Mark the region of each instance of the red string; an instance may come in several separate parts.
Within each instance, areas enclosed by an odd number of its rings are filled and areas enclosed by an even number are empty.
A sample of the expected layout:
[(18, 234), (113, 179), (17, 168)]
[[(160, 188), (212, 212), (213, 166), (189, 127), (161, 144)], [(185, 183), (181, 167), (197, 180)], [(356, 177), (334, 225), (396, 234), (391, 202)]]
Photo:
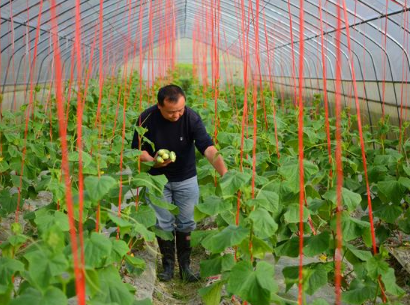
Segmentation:
[(341, 67), (342, 63), (341, 52), (341, 13), (340, 0), (338, 0), (337, 13), (336, 51), (336, 88), (335, 92), (336, 132), (336, 162), (337, 184), (337, 198), (336, 221), (336, 242), (335, 265), (335, 290), (336, 298), (335, 302), (337, 305), (341, 304), (341, 274), (342, 252), (342, 235), (341, 218), (343, 209), (342, 200), (343, 172), (341, 157), (341, 127), (340, 123), (341, 109)]
[[(359, 103), (356, 83), (356, 79), (353, 60), (350, 50), (350, 38), (349, 27), (346, 27), (346, 31), (349, 53), (349, 58), (351, 67), (353, 82), (355, 97), (356, 109), (358, 114), (357, 118), (358, 122), (358, 126), (363, 163), (363, 167), (366, 184), (367, 198), (368, 200), (369, 218), (371, 234), (373, 250), (374, 255), (378, 254), (377, 253), (375, 234), (372, 207), (370, 187), (369, 185), (367, 169), (367, 164), (365, 151), (365, 147), (363, 137), (361, 118), (360, 111), (360, 107)], [(345, 24), (348, 22), (347, 11), (345, 1), (343, 1), (343, 6)], [(379, 283), (381, 290), (383, 301), (385, 299), (384, 290), (383, 286)]]
[[(264, 28), (265, 36), (265, 40), (267, 59), (268, 70), (269, 82), (269, 86), (271, 93), (271, 103), (273, 110), (274, 131), (275, 137), (276, 151), (278, 159), (280, 159), (279, 145), (277, 128), (276, 113), (276, 107), (274, 101), (275, 92), (274, 91), (273, 81), (271, 69), (271, 62), (269, 46), (268, 36), (266, 24), (266, 17), (265, 10), (263, 10)], [(274, 50), (274, 44), (272, 49)], [(271, 40), (274, 42), (274, 39)]]
[(37, 49), (41, 22), (43, 1), (40, 0), (39, 7), (39, 11), (38, 15), (36, 33), (34, 46), (32, 63), (30, 69), (30, 81), (29, 79), (30, 87), (29, 104), (25, 112), (26, 116), (25, 120), (24, 143), (23, 147), (20, 174), (17, 205), (15, 215), (15, 222), (17, 223), (19, 219), (19, 210), (21, 198), (22, 180), (24, 172), (25, 158), (27, 150), (27, 144), (28, 126), (30, 118), (31, 110), (33, 108), (34, 90), (34, 70), (36, 65), (37, 55)]
[(388, 6), (389, 0), (386, 0), (386, 15), (385, 20), (384, 35), (381, 37), (383, 38), (382, 45), (382, 52), (383, 64), (382, 62), (383, 70), (382, 93), (382, 118), (384, 121), (385, 111), (385, 101), (386, 73), (386, 65), (387, 49), (386, 51), (387, 43), (387, 32), (388, 16), (387, 18), (388, 10)]
[(297, 91), (296, 78), (295, 57), (294, 46), (293, 31), (293, 27), (292, 16), (291, 11), (290, 0), (288, 0), (288, 6), (289, 22), (290, 36), (291, 42), (291, 46), (292, 66), (292, 75), (294, 91), (294, 102), (296, 106), (297, 96)]
[(69, 223), (70, 231), (71, 244), (74, 263), (75, 285), (79, 305), (85, 305), (85, 280), (78, 257), (76, 235), (75, 229), (71, 185), (68, 158), (68, 148), (66, 138), (67, 133), (66, 130), (66, 124), (63, 105), (63, 99), (62, 67), (57, 37), (57, 22), (56, 5), (55, 0), (51, 0), (51, 6), (50, 10), (51, 14), (52, 32), (52, 36), (54, 52), (54, 58), (56, 77), (56, 89), (57, 109), (60, 139), (61, 139), (62, 153), (62, 163), (61, 165), (65, 183), (66, 199)]
[[(328, 101), (327, 88), (327, 70), (325, 57), (324, 38), (323, 26), (322, 7), (321, 0), (319, 0), (319, 9), (321, 41), (321, 54), (323, 71), (323, 89), (324, 95), (325, 117), (325, 124), (327, 140), (327, 146), (328, 152), (329, 164), (332, 165), (331, 139), (330, 138), (329, 115)], [(332, 179), (333, 174), (332, 171), (332, 166), (330, 166), (329, 175), (331, 181)]]
[[(407, 84), (407, 80), (408, 64), (406, 66), (405, 58), (406, 60), (406, 54), (405, 50), (403, 50), (402, 57), (402, 72), (401, 93), (400, 111), (399, 126), (400, 130), (399, 147), (399, 151), (401, 151), (401, 148), (403, 140), (402, 130), (403, 118), (403, 110), (404, 88), (404, 84)], [(403, 36), (403, 46), (405, 49), (406, 43), (406, 37), (408, 43), (408, 11), (406, 11), (402, 14), (404, 15), (403, 20), (403, 29), (404, 27)], [(407, 7), (407, 0), (405, 0), (405, 7)], [(406, 100), (406, 105), (407, 103), (407, 98)], [(407, 95), (407, 91), (406, 89), (406, 93)]]
[(81, 91), (82, 80), (81, 79), (82, 68), (81, 47), (80, 40), (81, 42), (80, 33), (80, 22), (81, 18), (80, 13), (80, 0), (76, 0), (75, 11), (75, 40), (74, 44), (77, 62), (77, 126), (77, 140), (76, 142), (79, 159), (78, 172), (78, 184), (79, 206), (79, 230), (81, 261), (81, 269), (85, 264), (84, 252), (83, 229), (83, 224), (82, 220), (83, 216), (83, 192), (84, 188), (83, 183), (82, 144), (82, 128), (83, 106)]
[(303, 7), (304, 1), (300, 0), (300, 11), (299, 16), (300, 24), (299, 31), (300, 35), (299, 52), (299, 90), (298, 103), (299, 107), (298, 130), (299, 163), (299, 169), (300, 173), (299, 180), (300, 185), (299, 204), (299, 271), (298, 294), (298, 304), (302, 305), (303, 301), (302, 297), (303, 295), (303, 240), (304, 230), (303, 226), (304, 200), (304, 167), (303, 162), (304, 158), (303, 141), (303, 112), (304, 110), (302, 92), (303, 94), (303, 75), (304, 61), (303, 63), (304, 55), (304, 9)]

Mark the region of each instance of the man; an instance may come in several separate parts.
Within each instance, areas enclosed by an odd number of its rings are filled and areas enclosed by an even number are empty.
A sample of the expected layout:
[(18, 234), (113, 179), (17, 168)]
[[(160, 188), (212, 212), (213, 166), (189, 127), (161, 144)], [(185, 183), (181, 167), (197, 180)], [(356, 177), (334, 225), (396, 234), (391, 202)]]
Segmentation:
[[(154, 143), (155, 152), (149, 144), (142, 143), (141, 149), (142, 153), (141, 158), (143, 162), (152, 161), (156, 162), (148, 173), (155, 175), (163, 174), (169, 179), (164, 189), (164, 199), (168, 202), (172, 203), (179, 207), (179, 214), (175, 216), (165, 209), (152, 205), (155, 209), (157, 220), (157, 227), (165, 231), (171, 232), (175, 235), (180, 275), (183, 280), (193, 282), (198, 280), (199, 276), (194, 274), (190, 268), (190, 257), (191, 253), (190, 234), (197, 227), (194, 218), (194, 207), (199, 199), (199, 190), (196, 173), (195, 154), (195, 145), (201, 154), (205, 156), (222, 177), (227, 171), (224, 162), (206, 131), (205, 127), (199, 115), (190, 108), (185, 105), (186, 100), (183, 90), (175, 85), (167, 85), (158, 91), (157, 104), (145, 110), (140, 116), (137, 123), (148, 130), (144, 136)], [(175, 261), (175, 240), (167, 241), (157, 237), (159, 247), (162, 255), (163, 271), (158, 276), (161, 281), (168, 281), (173, 278)], [(158, 149), (165, 149), (176, 152), (176, 161), (166, 160), (162, 163), (156, 161)], [(134, 149), (139, 147), (139, 135), (135, 131), (132, 145)]]

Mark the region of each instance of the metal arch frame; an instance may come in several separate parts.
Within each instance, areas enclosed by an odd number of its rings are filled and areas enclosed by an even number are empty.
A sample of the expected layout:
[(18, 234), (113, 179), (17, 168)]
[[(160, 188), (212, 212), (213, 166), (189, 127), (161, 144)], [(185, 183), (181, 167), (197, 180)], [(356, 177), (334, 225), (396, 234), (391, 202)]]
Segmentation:
[[(386, 14), (384, 14), (380, 12), (366, 3), (360, 0), (359, 1), (359, 2), (373, 10), (377, 13), (381, 15), (379, 18), (385, 18), (389, 21), (393, 23), (408, 34), (410, 33), (410, 28), (406, 29), (401, 25), (397, 23), (394, 19), (391, 19), (388, 17), (394, 14), (401, 13), (409, 12), (410, 8), (403, 5), (402, 6), (402, 10)], [(384, 33), (388, 38), (396, 44), (406, 57), (407, 61), (408, 72), (409, 70), (410, 72), (410, 60), (408, 52), (395, 38), (391, 37), (389, 33)], [(399, 123), (401, 119), (399, 111), (399, 107), (398, 100), (397, 96), (396, 87), (394, 84), (394, 80), (392, 75), (392, 79), (394, 94), (395, 94), (396, 102), (397, 117), (399, 121)], [(375, 26), (378, 31), (383, 34), (383, 32), (381, 28), (376, 26)], [(386, 55), (388, 60), (389, 60), (390, 70), (391, 68), (390, 61), (388, 55)], [(372, 25), (371, 20), (368, 24)]]
[[(355, 29), (359, 33), (364, 36), (372, 42), (384, 52), (388, 61), (391, 78), (393, 83), (394, 81), (392, 67), (388, 53), (386, 49), (384, 48), (372, 38), (366, 37), (364, 33), (356, 28), (357, 25), (363, 24), (367, 24), (378, 31), (383, 34), (383, 31), (378, 27), (371, 23), (371, 21), (379, 19), (384, 17), (385, 18), (392, 14), (395, 14), (409, 10), (410, 8), (407, 8), (398, 12), (396, 11), (388, 14), (384, 14), (376, 18), (375, 17), (367, 19), (365, 19), (362, 17), (354, 14), (349, 10), (347, 9), (350, 15), (357, 16), (363, 20), (355, 24), (348, 26)], [(387, 37), (395, 44), (406, 54), (408, 66), (410, 72), (410, 63), (408, 55), (406, 51), (397, 40), (392, 37), (386, 33), (386, 37)], [(396, 105), (395, 105), (397, 112), (397, 114), (400, 121), (400, 117), (398, 107), (400, 107), (398, 104), (397, 95), (395, 86), (393, 86), (393, 90), (396, 102)], [(381, 101), (380, 85), (380, 81), (377, 77), (377, 73), (375, 73), (376, 79), (377, 85), (378, 83), (379, 98)], [(335, 6), (338, 5), (332, 0), (327, 0)], [(388, 103), (388, 105), (393, 106), (392, 104)], [(330, 15), (335, 16), (331, 12)], [(359, 45), (363, 47), (360, 43)], [(380, 106), (382, 107), (382, 103)]]
[[(15, 51), (13, 55), (11, 57), (9, 61), (8, 68), (6, 73), (5, 80), (3, 86), (3, 91), (7, 81), (9, 66), (10, 66), (10, 62), (15, 55), (23, 48), (26, 46), (22, 46), (22, 47)], [(17, 22), (21, 25), (18, 26), (24, 26), (34, 28), (31, 32), (35, 30), (36, 28), (37, 27), (31, 25), (27, 22), (25, 23), (19, 21)], [(68, 38), (69, 33), (64, 36), (58, 36), (64, 39), (72, 42), (75, 41), (71, 38)], [(48, 49), (48, 45), (45, 45), (45, 47), (37, 53), (40, 55)], [(47, 30), (43, 28), (44, 29), (41, 29), (43, 32), (51, 34), (51, 30)], [(66, 10), (62, 12), (58, 15), (60, 16), (64, 14), (70, 10)], [(90, 24), (96, 20), (98, 18), (94, 18), (96, 19), (89, 21), (86, 25)], [(9, 44), (9, 45), (5, 47), (2, 51), (2, 52), (10, 46), (12, 44)], [(68, 27), (63, 28), (60, 30), (64, 30), (72, 26), (72, 24)], [(91, 46), (87, 45), (83, 42), (82, 44), (88, 46), (86, 47), (91, 48)], [(47, 41), (48, 40), (44, 40), (39, 43), (40, 44)], [(10, 22), (9, 19), (3, 18), (6, 21)], [(118, 17), (121, 13), (115, 15), (115, 17)], [(109, 12), (111, 13), (116, 11), (114, 10), (113, 10)], [(80, 27), (85, 28), (85, 24)], [(117, 27), (113, 27), (117, 32)], [(116, 4), (114, 1), (111, 6)], [(26, 34), (24, 32), (24, 34), (20, 36), (22, 37)], [(31, 41), (29, 42), (31, 42), (35, 39), (31, 39)], [(24, 56), (23, 56), (20, 62), (22, 61)], [(74, 32), (72, 30), (70, 34)], [(68, 1), (69, 0), (65, 0), (64, 2)], [(45, 21), (42, 25), (46, 23)], [(41, 73), (41, 67), (40, 69), (39, 73), (40, 71)], [(137, 7), (139, 6), (135, 6), (135, 8)], [(126, 39), (129, 37), (125, 37)], [(95, 14), (95, 12), (92, 13)], [(107, 28), (106, 31), (108, 31)], [(33, 47), (30, 48), (33, 49)], [(48, 57), (48, 55), (45, 56)]]
[[(130, 24), (130, 29), (134, 29), (139, 21), (140, 20), (137, 20), (133, 21), (131, 25)], [(120, 39), (124, 38), (123, 33), (120, 32), (120, 33), (122, 37), (121, 37), (116, 40), (111, 41), (108, 43), (113, 44), (119, 39)], [(112, 18), (117, 17), (123, 13), (118, 13)], [(105, 28), (103, 33), (108, 31), (110, 30)], [(115, 22), (122, 22), (122, 20), (115, 20)], [(130, 43), (130, 44), (135, 45), (135, 41), (131, 42)], [(88, 23), (91, 23), (95, 21), (96, 20), (93, 20)], [(157, 39), (153, 41), (157, 42), (159, 40)], [(113, 52), (115, 51), (111, 50), (109, 51)], [(114, 12), (115, 11), (111, 11), (110, 13)], [(92, 35), (89, 35), (86, 37), (90, 36)], [(111, 22), (110, 24), (112, 25)], [(127, 38), (129, 37), (124, 37)], [(114, 28), (116, 28), (115, 26)], [(182, 28), (181, 26), (180, 28)], [(92, 37), (94, 37), (93, 35)], [(159, 29), (159, 26), (158, 27)]]
[[(372, 63), (375, 73), (375, 75), (377, 83), (379, 83), (379, 81), (377, 77), (377, 72), (375, 68), (373, 56), (371, 54), (362, 44), (362, 43), (358, 42), (355, 38), (351, 37), (351, 41), (352, 40), (357, 44), (363, 48), (369, 55), (372, 61)], [(384, 49), (379, 46), (373, 39), (369, 38), (367, 38), (386, 53), (387, 53)], [(309, 37), (304, 39), (306, 42), (306, 40), (310, 40), (318, 37), (320, 35), (314, 35), (313, 37)], [(360, 61), (357, 55), (354, 51), (351, 52), (354, 53), (354, 54), (360, 66)], [(379, 98), (381, 101), (381, 95), (379, 85), (378, 88)], [(334, 14), (333, 14), (327, 10), (325, 10), (328, 14), (334, 17)], [(360, 71), (362, 76), (363, 81), (364, 81), (363, 76), (363, 72), (361, 68), (360, 67)], [(326, 34), (328, 34), (335, 31), (335, 30), (331, 31), (327, 31)], [(363, 35), (361, 31), (360, 31), (355, 28), (356, 31)], [(367, 100), (367, 91), (365, 88), (365, 94)], [(326, 42), (333, 44), (330, 40)], [(346, 46), (343, 42), (342, 44), (346, 47)], [(280, 49), (281, 46), (276, 47)], [(312, 3), (308, 0), (306, 0), (310, 3)], [(396, 100), (396, 106), (397, 104), (397, 98)], [(363, 23), (364, 22), (360, 22), (359, 24)], [(342, 35), (346, 36), (344, 33)], [(328, 51), (330, 50), (327, 47)], [(359, 18), (361, 18), (360, 15)]]
[[(308, 65), (309, 69), (309, 74), (311, 74), (310, 69), (311, 71), (310, 66), (310, 65), (306, 59), (306, 64)], [(317, 54), (316, 54), (310, 50), (307, 50), (311, 53), (316, 57), (317, 57)], [(226, 53), (228, 52), (226, 51), (230, 48), (228, 48), (224, 50), (222, 51)], [(313, 59), (309, 59), (310, 61), (314, 62)], [(250, 47), (253, 51), (253, 47), (251, 46)], [(242, 58), (242, 56), (237, 56), (240, 58)], [(234, 44), (232, 43), (230, 46), (231, 46)], [(230, 31), (229, 27), (228, 30), (229, 31)], [(233, 37), (232, 34), (231, 37)], [(232, 17), (231, 19), (233, 19)], [(233, 41), (235, 41), (234, 39)], [(236, 53), (238, 53), (237, 51)], [(310, 56), (308, 57), (310, 58)]]
[[(383, 51), (386, 55), (389, 62), (390, 69), (390, 73), (393, 81), (393, 78), (392, 67), (391, 67), (389, 55), (388, 55), (387, 51), (374, 41), (374, 40), (370, 39), (373, 43), (381, 49), (383, 50)], [(389, 38), (391, 40), (401, 48), (406, 55), (407, 57), (408, 65), (409, 63), (408, 55), (407, 53), (399, 43), (393, 38), (386, 34)], [(366, 22), (373, 28), (377, 30), (382, 33), (384, 32), (380, 28), (365, 20), (363, 21)], [(388, 18), (389, 14), (387, 14), (385, 18), (396, 24), (397, 24), (395, 21)], [(398, 106), (397, 101), (397, 94), (395, 88), (394, 89), (396, 100), (396, 106)], [(359, 33), (364, 36), (361, 31), (357, 29), (356, 29), (353, 24), (354, 29)], [(358, 43), (355, 39), (354, 42), (363, 47), (361, 43)], [(379, 81), (377, 77), (377, 72), (375, 73), (376, 79), (378, 83)], [(185, 23), (185, 37), (186, 35), (186, 29), (187, 23)], [(374, 66), (374, 61), (370, 53), (370, 57), (372, 58), (372, 63)], [(188, 2), (185, 0), (185, 9), (186, 7)], [(27, 8), (25, 11), (21, 11), (20, 13), (26, 12)], [(185, 19), (186, 21), (187, 14), (186, 12)], [(378, 88), (379, 90), (379, 97), (380, 95), (380, 88)], [(367, 51), (368, 53), (367, 48), (363, 48)], [(359, 2), (363, 5), (362, 1)], [(235, 20), (233, 17), (230, 19)], [(12, 55), (15, 56), (16, 52)], [(350, 10), (348, 14), (351, 14)], [(358, 56), (355, 53), (356, 57)], [(317, 50), (317, 46), (315, 49)], [(265, 4), (267, 5), (266, 1)], [(408, 8), (405, 9), (408, 10)], [(365, 38), (368, 39), (370, 38)], [(20, 64), (21, 66), (21, 61)]]
[[(362, 47), (369, 55), (371, 59), (375, 72), (376, 77), (377, 77), (377, 73), (375, 69), (374, 62), (374, 60), (371, 54), (362, 44), (357, 42), (354, 38), (355, 43), (356, 43)], [(364, 81), (363, 75), (363, 71), (361, 67), (360, 60), (358, 60), (358, 55), (354, 52), (352, 50), (352, 52), (356, 58), (360, 66), (360, 70), (363, 81)], [(364, 92), (366, 99), (368, 99), (366, 85), (364, 88)], [(333, 75), (334, 75), (333, 68), (333, 64), (334, 63), (330, 62), (330, 67)], [(328, 52), (332, 53), (333, 56), (336, 57), (335, 56), (331, 50), (325, 46)], [(371, 119), (369, 107), (367, 102), (368, 113), (369, 115), (369, 119)], [(348, 57), (344, 51), (342, 51), (342, 52), (348, 60), (349, 56)], [(344, 86), (342, 86), (343, 94), (344, 95), (345, 95), (344, 90)], [(289, 19), (289, 17), (283, 15), (285, 19)], [(317, 28), (317, 26), (312, 24), (313, 28)], [(333, 45), (335, 45), (330, 41), (326, 41), (329, 43)], [(378, 86), (379, 96), (380, 98), (380, 90)], [(349, 67), (350, 73), (352, 73), (350, 66)], [(307, 10), (308, 14), (312, 14), (308, 11)], [(319, 44), (321, 42), (317, 41), (318, 45)], [(318, 48), (314, 46), (313, 48), (317, 49)], [(278, 9), (282, 10), (282, 7)], [(272, 15), (269, 16), (272, 18)], [(346, 47), (344, 43), (343, 45)]]
[[(392, 81), (393, 83), (394, 81), (392, 67), (389, 55), (386, 49), (381, 46), (380, 44), (375, 42), (372, 37), (371, 41), (383, 51), (387, 59), (389, 66), (390, 74)], [(371, 18), (367, 19), (367, 20), (361, 17), (359, 18), (364, 19), (362, 23), (366, 23), (367, 24), (371, 27), (377, 30), (381, 33), (383, 34), (383, 31), (378, 27), (372, 24), (371, 21), (374, 20), (379, 19), (383, 17), (386, 18), (390, 15), (393, 13), (389, 14), (384, 14), (384, 15), (377, 18)], [(410, 71), (410, 64), (409, 59), (406, 52), (397, 41), (397, 40), (390, 36), (389, 34), (385, 33), (386, 37), (387, 37), (400, 48), (402, 49), (402, 50), (406, 55), (408, 62), (408, 66)], [(400, 116), (398, 106), (399, 108), (396, 90), (395, 86), (393, 86), (393, 90), (396, 102), (396, 106), (397, 116), (400, 121)], [(380, 82), (377, 78), (377, 72), (376, 75), (376, 80), (378, 85), (378, 89), (380, 93)], [(351, 15), (352, 13), (347, 8), (346, 9)], [(381, 96), (379, 92), (379, 97), (381, 101)], [(333, 3), (335, 3), (331, 0), (327, 0), (329, 1)], [(363, 35), (365, 35), (360, 32), (362, 31), (356, 31), (359, 32)], [(382, 103), (380, 106), (383, 107)], [(399, 12), (400, 13), (404, 10), (400, 11)], [(392, 12), (395, 13), (399, 13), (398, 12), (394, 12)], [(352, 27), (355, 26), (354, 24)]]
[[(26, 26), (33, 28), (31, 32), (35, 30), (36, 26), (29, 24), (29, 22), (24, 22), (18, 21), (21, 27), (22, 26)], [(69, 37), (68, 35), (75, 32), (75, 30), (70, 31), (72, 32), (66, 34), (63, 36), (58, 36), (69, 41), (74, 42), (74, 39)], [(42, 32), (51, 33), (51, 29), (44, 29), (44, 24), (45, 24), (49, 22), (48, 18), (47, 21), (42, 22), (41, 27)], [(71, 8), (59, 13), (56, 17), (61, 16), (72, 10), (72, 8)], [(68, 28), (73, 27), (73, 23), (69, 24), (71, 25), (61, 28), (58, 29), (62, 31), (63, 31), (67, 29)], [(91, 46), (86, 44), (83, 39), (81, 43), (81, 44), (86, 46), (91, 49)], [(10, 44), (1, 50), (1, 52), (5, 51), (11, 44)], [(9, 18), (0, 17), (4, 20), (10, 22)], [(86, 24), (87, 25), (91, 23), (97, 19), (96, 17), (95, 19), (91, 21)], [(86, 26), (82, 23), (81, 28), (83, 28)], [(112, 4), (111, 6), (116, 4), (116, 2), (111, 2)], [(67, 2), (70, 0), (65, 0), (61, 3)], [(66, 19), (62, 22), (64, 23), (69, 19)], [(117, 31), (117, 28), (113, 27), (114, 30)], [(89, 10), (93, 9), (95, 7), (91, 7)], [(43, 11), (47, 13), (48, 10)], [(31, 42), (35, 39), (31, 39), (31, 41), (29, 42)], [(120, 12), (116, 17), (121, 14)], [(95, 12), (92, 13), (95, 14)], [(110, 13), (112, 12), (111, 10)], [(89, 31), (88, 29), (87, 32)], [(1, 36), (0, 39), (2, 38)]]
[[(284, 47), (288, 48), (290, 44), (288, 42), (287, 44), (280, 46), (275, 46), (277, 47), (273, 48), (277, 50)], [(332, 73), (333, 76), (334, 74), (333, 67), (333, 63), (328, 59), (331, 65), (330, 66)], [(342, 54), (346, 57), (347, 61), (348, 61), (349, 56), (342, 50), (341, 49)], [(336, 57), (334, 53), (328, 48), (326, 46), (327, 51), (332, 54), (334, 58)], [(359, 63), (359, 65), (360, 65), (360, 61), (357, 59), (359, 58), (357, 54), (354, 52), (353, 52)], [(308, 23), (314, 28), (318, 28), (317, 27), (309, 22), (305, 21)], [(312, 48), (316, 50), (317, 50), (317, 47), (312, 44)], [(361, 67), (362, 66), (360, 66), (360, 70), (363, 78), (363, 73)], [(327, 42), (334, 46), (334, 43), (330, 41)], [(351, 67), (349, 66), (350, 73), (352, 74)], [(289, 20), (290, 19), (286, 16), (284, 16), (284, 18)], [(343, 93), (344, 95), (344, 86), (342, 86)], [(276, 19), (274, 17), (270, 16), (270, 18)], [(285, 24), (281, 19), (280, 22)], [(295, 30), (298, 31), (297, 27), (295, 27)], [(365, 92), (366, 97), (367, 99), (367, 92)], [(262, 53), (265, 53), (267, 51), (262, 51)], [(298, 54), (298, 51), (297, 50), (293, 50), (296, 51)], [(306, 42), (310, 44), (312, 43), (308, 42)], [(341, 43), (345, 46), (346, 48), (345, 44)], [(281, 8), (278, 9), (282, 10)], [(314, 53), (313, 51), (310, 52)], [(320, 59), (319, 62), (321, 61)]]
[(389, 16), (391, 16), (397, 14), (406, 12), (410, 10), (410, 7), (404, 7), (406, 6), (402, 5), (402, 10), (398, 11), (396, 11), (386, 14), (377, 10), (373, 7), (371, 6), (367, 3), (362, 0), (358, 0), (362, 5), (374, 11), (378, 14), (380, 15), (378, 19), (382, 18), (386, 18), (400, 28), (410, 34), (410, 28), (405, 29), (402, 25), (398, 24), (394, 19), (390, 19)]

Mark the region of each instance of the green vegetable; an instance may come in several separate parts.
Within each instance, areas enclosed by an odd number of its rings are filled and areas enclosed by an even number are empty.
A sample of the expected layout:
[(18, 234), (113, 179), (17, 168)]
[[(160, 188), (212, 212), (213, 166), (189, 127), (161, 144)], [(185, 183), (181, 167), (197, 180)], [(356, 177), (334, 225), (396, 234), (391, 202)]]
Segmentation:
[(162, 155), (169, 154), (169, 150), (165, 149), (161, 149), (158, 151), (158, 155), (162, 157), (164, 156)]
[(164, 159), (160, 156), (157, 156), (156, 161), (158, 163), (164, 163)]
[(177, 161), (176, 160), (176, 156), (175, 152), (171, 151), (169, 155), (170, 160), (173, 162)]

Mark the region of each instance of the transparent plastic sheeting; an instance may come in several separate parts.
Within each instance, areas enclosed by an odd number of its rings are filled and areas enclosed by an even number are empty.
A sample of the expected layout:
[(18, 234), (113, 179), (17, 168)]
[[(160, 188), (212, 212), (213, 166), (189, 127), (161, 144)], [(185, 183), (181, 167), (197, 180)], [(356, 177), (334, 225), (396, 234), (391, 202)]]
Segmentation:
[[(378, 93), (368, 98), (367, 93), (362, 97), (374, 101), (382, 100), (379, 82), (390, 83), (387, 103), (400, 106), (401, 92), (394, 83), (406, 82), (410, 71), (410, 62), (408, 54), (409, 12), (410, 4), (405, 0), (345, 0), (350, 30), (352, 54), (357, 81), (376, 82)], [(53, 64), (50, 15), (50, 1), (43, 1), (41, 22), (37, 50), (37, 63), (30, 77), (30, 61), (33, 52), (38, 21), (40, 1), (14, 0), (2, 0), (0, 8), (1, 20), (0, 28), (1, 70), (0, 80), (4, 91), (6, 86), (25, 85), (31, 79), (37, 83), (46, 83), (53, 80)], [(103, 5), (103, 58), (106, 75), (111, 67), (118, 68), (123, 65), (126, 58), (139, 53), (140, 39), (139, 24), (142, 17), (142, 34), (141, 45), (143, 50), (147, 50), (150, 36), (156, 44), (160, 36), (162, 15), (157, 12), (150, 13), (150, 8), (155, 9), (155, 5), (146, 4), (140, 17), (139, 8), (143, 1), (113, 0), (104, 0)], [(299, 63), (299, 43), (302, 38), (299, 34), (299, 0), (273, 0), (260, 2), (260, 9), (259, 30), (262, 74), (267, 75), (267, 52), (271, 52), (271, 74), (278, 80), (285, 80), (298, 75), (298, 64), (295, 65), (295, 73), (292, 74), (292, 57), (295, 63)], [(321, 55), (321, 38), (319, 12), (319, 0), (304, 0), (304, 60), (305, 64), (304, 79), (323, 79), (323, 73)], [(81, 38), (84, 63), (92, 62), (92, 77), (98, 73), (99, 49), (98, 32), (100, 0), (88, 0), (81, 3)], [(70, 79), (70, 72), (74, 71), (73, 48), (75, 28), (74, 0), (57, 1), (58, 27), (57, 33), (63, 65), (65, 79)], [(240, 47), (240, 23), (238, 11), (239, 0), (219, 1), (221, 15), (219, 25), (221, 38), (219, 44), (219, 50), (243, 59)], [(193, 38), (196, 20), (207, 17), (199, 15), (209, 3), (205, 1), (176, 0), (171, 2), (175, 21), (175, 34), (177, 38)], [(322, 7), (326, 73), (327, 79), (335, 79), (335, 75), (336, 0), (321, 0)], [(342, 61), (342, 79), (347, 82), (353, 80), (347, 45), (346, 30), (343, 26), (341, 43)], [(249, 43), (250, 53), (254, 52), (254, 20), (255, 12), (246, 12), (250, 14)], [(268, 35), (268, 48), (265, 41), (264, 17), (266, 21), (266, 31)], [(292, 24), (294, 45), (292, 49), (290, 25)], [(207, 43), (211, 43), (206, 35), (199, 35)], [(313, 91), (320, 82), (311, 82)], [(244, 1), (245, 11), (248, 7), (248, 1)], [(151, 22), (152, 36), (149, 32)]]

